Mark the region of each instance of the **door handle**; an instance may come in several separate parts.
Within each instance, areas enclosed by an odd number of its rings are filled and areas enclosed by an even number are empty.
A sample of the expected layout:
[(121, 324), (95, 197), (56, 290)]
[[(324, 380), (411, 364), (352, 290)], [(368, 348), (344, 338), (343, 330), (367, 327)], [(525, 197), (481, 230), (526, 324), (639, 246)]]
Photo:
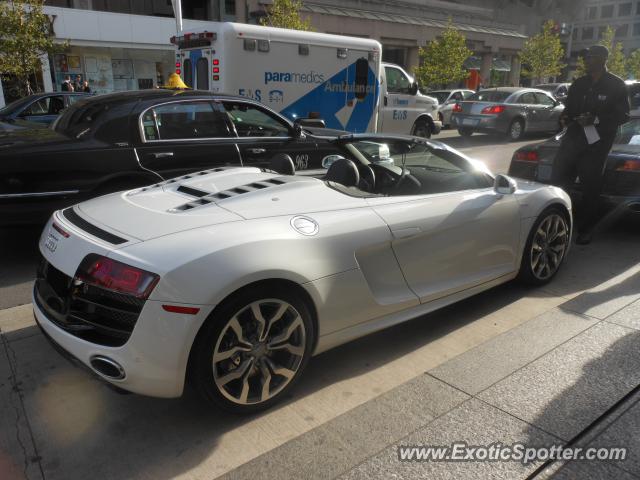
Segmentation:
[(384, 106), (387, 106), (388, 104), (388, 98), (385, 94), (384, 99)]
[(171, 157), (175, 156), (173, 152), (159, 152), (158, 153), (154, 153), (150, 154), (155, 158), (158, 159)]
[(250, 153), (258, 155), (259, 154), (264, 154), (266, 151), (266, 149), (262, 148), (250, 148), (246, 150)]
[(412, 237), (417, 235), (421, 232), (420, 228), (416, 227), (409, 227), (405, 228), (393, 230), (392, 231), (393, 235), (396, 239), (400, 239)]

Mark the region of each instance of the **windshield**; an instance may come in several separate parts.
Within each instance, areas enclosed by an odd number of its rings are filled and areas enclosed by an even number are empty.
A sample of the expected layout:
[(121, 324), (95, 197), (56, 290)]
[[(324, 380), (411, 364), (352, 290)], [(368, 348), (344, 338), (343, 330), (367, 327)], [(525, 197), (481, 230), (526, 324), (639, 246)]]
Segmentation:
[(500, 91), (490, 90), (485, 90), (473, 94), (466, 100), (471, 101), (496, 102), (502, 102), (506, 100), (511, 94), (511, 92)]
[(15, 112), (21, 109), (29, 103), (33, 99), (29, 97), (25, 97), (12, 102), (0, 110), (0, 116), (10, 115)]
[(98, 119), (109, 109), (109, 105), (104, 102), (88, 101), (79, 101), (72, 106), (65, 110), (52, 127), (57, 132), (72, 137), (79, 138), (88, 133), (95, 124)]
[(435, 91), (433, 92), (428, 92), (427, 95), (433, 97), (437, 99), (439, 104), (443, 104), (447, 99), (449, 96), (451, 92), (449, 91)]

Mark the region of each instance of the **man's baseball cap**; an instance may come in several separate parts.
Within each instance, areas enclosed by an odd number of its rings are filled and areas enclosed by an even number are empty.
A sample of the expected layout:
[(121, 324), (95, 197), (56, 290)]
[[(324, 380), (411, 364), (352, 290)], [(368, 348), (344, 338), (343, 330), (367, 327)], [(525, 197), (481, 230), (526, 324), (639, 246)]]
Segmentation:
[(599, 57), (608, 58), (609, 54), (609, 52), (608, 48), (602, 45), (594, 45), (587, 49), (585, 53), (585, 57)]

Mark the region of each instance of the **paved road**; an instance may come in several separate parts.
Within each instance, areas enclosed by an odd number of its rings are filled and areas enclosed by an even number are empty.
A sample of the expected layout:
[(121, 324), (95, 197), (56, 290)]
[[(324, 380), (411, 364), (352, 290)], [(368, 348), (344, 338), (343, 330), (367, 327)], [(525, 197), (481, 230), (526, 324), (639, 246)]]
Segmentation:
[[(39, 228), (0, 229), (0, 310), (6, 308), (29, 303), (30, 299), (31, 283), (38, 260), (37, 245), (40, 232)], [(541, 137), (530, 137), (521, 142), (508, 142), (504, 137), (476, 134), (469, 138), (460, 137), (456, 130), (445, 130), (433, 138), (440, 140), (455, 148), (459, 149), (468, 155), (483, 161), (496, 173), (505, 173), (508, 169), (509, 162), (514, 151), (521, 146), (541, 139)]]

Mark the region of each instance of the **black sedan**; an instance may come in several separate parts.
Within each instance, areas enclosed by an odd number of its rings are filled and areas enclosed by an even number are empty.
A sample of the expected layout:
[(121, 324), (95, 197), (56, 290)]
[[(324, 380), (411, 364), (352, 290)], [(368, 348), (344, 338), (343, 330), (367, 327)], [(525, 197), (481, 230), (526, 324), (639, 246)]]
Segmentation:
[(549, 93), (542, 90), (511, 87), (501, 87), (496, 89), (482, 90), (472, 95), (464, 101), (458, 102), (454, 107), (451, 119), (451, 126), (458, 129), (461, 136), (469, 136), (476, 132), (505, 134), (512, 140), (518, 140), (527, 132), (555, 132), (559, 130), (559, 118), (564, 109), (564, 105), (552, 97)]
[[(605, 166), (601, 199), (605, 207), (617, 207), (619, 212), (640, 213), (640, 118), (634, 118), (620, 127)], [(554, 159), (560, 145), (561, 133), (546, 141), (524, 146), (514, 152), (509, 169), (509, 175), (521, 178), (546, 183), (552, 180)], [(575, 183), (571, 193), (579, 196), (579, 183)]]
[[(91, 95), (86, 93), (62, 92), (52, 92), (48, 93), (41, 93), (35, 94), (19, 99), (0, 109), (0, 122), (4, 122), (11, 125), (17, 121), (23, 121), (34, 122), (47, 125), (53, 122), (58, 116), (62, 110), (69, 107), (76, 101)], [(7, 129), (12, 130), (9, 126)]]
[(95, 96), (77, 102), (63, 113), (50, 129), (24, 130), (0, 134), (0, 225), (37, 223), (44, 220), (54, 210), (95, 196), (140, 186), (222, 165), (242, 165), (288, 169), (290, 164), (297, 170), (321, 168), (323, 157), (340, 153), (335, 145), (326, 138), (312, 134), (258, 103), (245, 98), (217, 95), (208, 92), (161, 90), (157, 89)]

